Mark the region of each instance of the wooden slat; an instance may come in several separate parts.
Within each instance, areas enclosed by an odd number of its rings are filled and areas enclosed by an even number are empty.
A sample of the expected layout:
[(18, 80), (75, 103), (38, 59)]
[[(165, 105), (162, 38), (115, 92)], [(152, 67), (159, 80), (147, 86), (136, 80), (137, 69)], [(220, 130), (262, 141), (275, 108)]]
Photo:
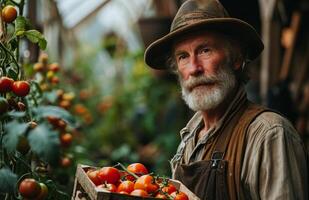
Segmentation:
[(285, 80), (289, 74), (291, 62), (294, 50), (296, 40), (300, 25), (301, 19), (301, 14), (299, 11), (295, 11), (292, 16), (291, 23), (290, 27), (292, 31), (291, 40), (291, 44), (286, 50), (284, 55), (282, 64), (281, 69), (280, 76), (280, 80)]
[(273, 15), (275, 7), (277, 0), (259, 0), (261, 18), (262, 26), (262, 39), (264, 43), (264, 51), (262, 52), (261, 59), (260, 80), (260, 94), (262, 99), (262, 103), (265, 105), (267, 92), (270, 84), (270, 75), (272, 55), (271, 47), (271, 43), (273, 38), (271, 37), (272, 33), (271, 31)]

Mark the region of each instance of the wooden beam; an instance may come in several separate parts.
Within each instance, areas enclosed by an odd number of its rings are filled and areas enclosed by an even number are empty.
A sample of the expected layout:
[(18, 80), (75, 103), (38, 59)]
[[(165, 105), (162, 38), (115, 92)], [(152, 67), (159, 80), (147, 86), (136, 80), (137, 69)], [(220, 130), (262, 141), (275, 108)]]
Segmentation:
[[(28, 8), (28, 17), (31, 23), (34, 27), (40, 31), (42, 31), (37, 22), (37, 1), (35, 0), (28, 0), (27, 6)], [(39, 56), (39, 49), (37, 45), (32, 43), (28, 41), (27, 42), (28, 48), (30, 52), (30, 55), (29, 60), (33, 63), (37, 61)]]
[(264, 43), (264, 50), (261, 56), (261, 61), (260, 82), (260, 93), (263, 105), (264, 104), (266, 103), (266, 97), (269, 86), (270, 79), (271, 59), (272, 59), (271, 44), (272, 36), (271, 38), (272, 31), (271, 33), (273, 15), (274, 13), (275, 7), (277, 0), (259, 0), (261, 21), (262, 23), (262, 39)]
[(175, 0), (153, 0), (154, 6), (155, 4), (156, 11), (158, 16), (170, 17), (174, 17), (176, 13), (178, 8), (176, 4)]
[(76, 24), (72, 27), (71, 26), (71, 30), (73, 30), (77, 29), (85, 23), (87, 22), (85, 21), (87, 21), (93, 17), (105, 6), (110, 2), (112, 1), (110, 0), (106, 0), (104, 1), (99, 5), (91, 12)]
[(301, 19), (301, 13), (298, 11), (294, 11), (293, 15), (292, 16), (290, 28), (291, 30), (291, 39), (290, 37), (291, 42), (285, 51), (285, 53), (283, 59), (280, 75), (280, 79), (283, 80), (285, 80), (286, 79), (288, 75), (290, 70), (290, 66), (292, 58), (294, 51), (295, 44), (296, 40), (300, 25)]

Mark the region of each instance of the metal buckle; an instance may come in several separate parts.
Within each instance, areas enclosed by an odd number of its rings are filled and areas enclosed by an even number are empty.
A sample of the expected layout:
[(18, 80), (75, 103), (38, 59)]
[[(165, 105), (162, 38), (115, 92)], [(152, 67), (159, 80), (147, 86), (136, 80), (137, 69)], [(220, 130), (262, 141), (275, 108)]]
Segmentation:
[(220, 160), (223, 160), (224, 154), (223, 152), (219, 152), (217, 151), (213, 153), (211, 159), (212, 163), (211, 168), (217, 168)]

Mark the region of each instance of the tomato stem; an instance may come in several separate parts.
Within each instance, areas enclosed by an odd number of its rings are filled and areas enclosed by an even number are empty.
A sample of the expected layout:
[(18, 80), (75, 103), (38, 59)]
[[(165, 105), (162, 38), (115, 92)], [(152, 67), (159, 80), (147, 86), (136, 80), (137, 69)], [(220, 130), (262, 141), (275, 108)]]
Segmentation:
[(17, 73), (19, 76), (20, 71), (20, 67), (15, 57), (9, 49), (7, 49), (7, 47), (1, 42), (0, 41), (0, 46), (4, 51), (10, 55), (14, 63), (17, 67)]
[(118, 162), (116, 166), (118, 165), (119, 166), (126, 172), (130, 175), (131, 175), (136, 179), (140, 178), (135, 174), (127, 170), (125, 166)]

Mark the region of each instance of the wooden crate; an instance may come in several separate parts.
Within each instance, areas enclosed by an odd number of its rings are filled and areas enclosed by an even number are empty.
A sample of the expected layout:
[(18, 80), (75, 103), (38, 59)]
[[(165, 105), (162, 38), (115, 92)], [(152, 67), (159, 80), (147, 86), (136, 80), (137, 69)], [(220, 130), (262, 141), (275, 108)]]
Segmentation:
[[(89, 179), (86, 173), (89, 169), (94, 169), (95, 167), (88, 166), (86, 165), (78, 164), (74, 183), (74, 187), (73, 191), (72, 200), (134, 200), (132, 199), (141, 200), (157, 200), (157, 198), (153, 198), (149, 197), (146, 198), (127, 195), (124, 194), (112, 193), (102, 188), (97, 188), (93, 182)], [(189, 198), (189, 200), (201, 200), (197, 197), (188, 189), (182, 184), (178, 181), (174, 180), (170, 180), (176, 187), (179, 190), (187, 194)]]

